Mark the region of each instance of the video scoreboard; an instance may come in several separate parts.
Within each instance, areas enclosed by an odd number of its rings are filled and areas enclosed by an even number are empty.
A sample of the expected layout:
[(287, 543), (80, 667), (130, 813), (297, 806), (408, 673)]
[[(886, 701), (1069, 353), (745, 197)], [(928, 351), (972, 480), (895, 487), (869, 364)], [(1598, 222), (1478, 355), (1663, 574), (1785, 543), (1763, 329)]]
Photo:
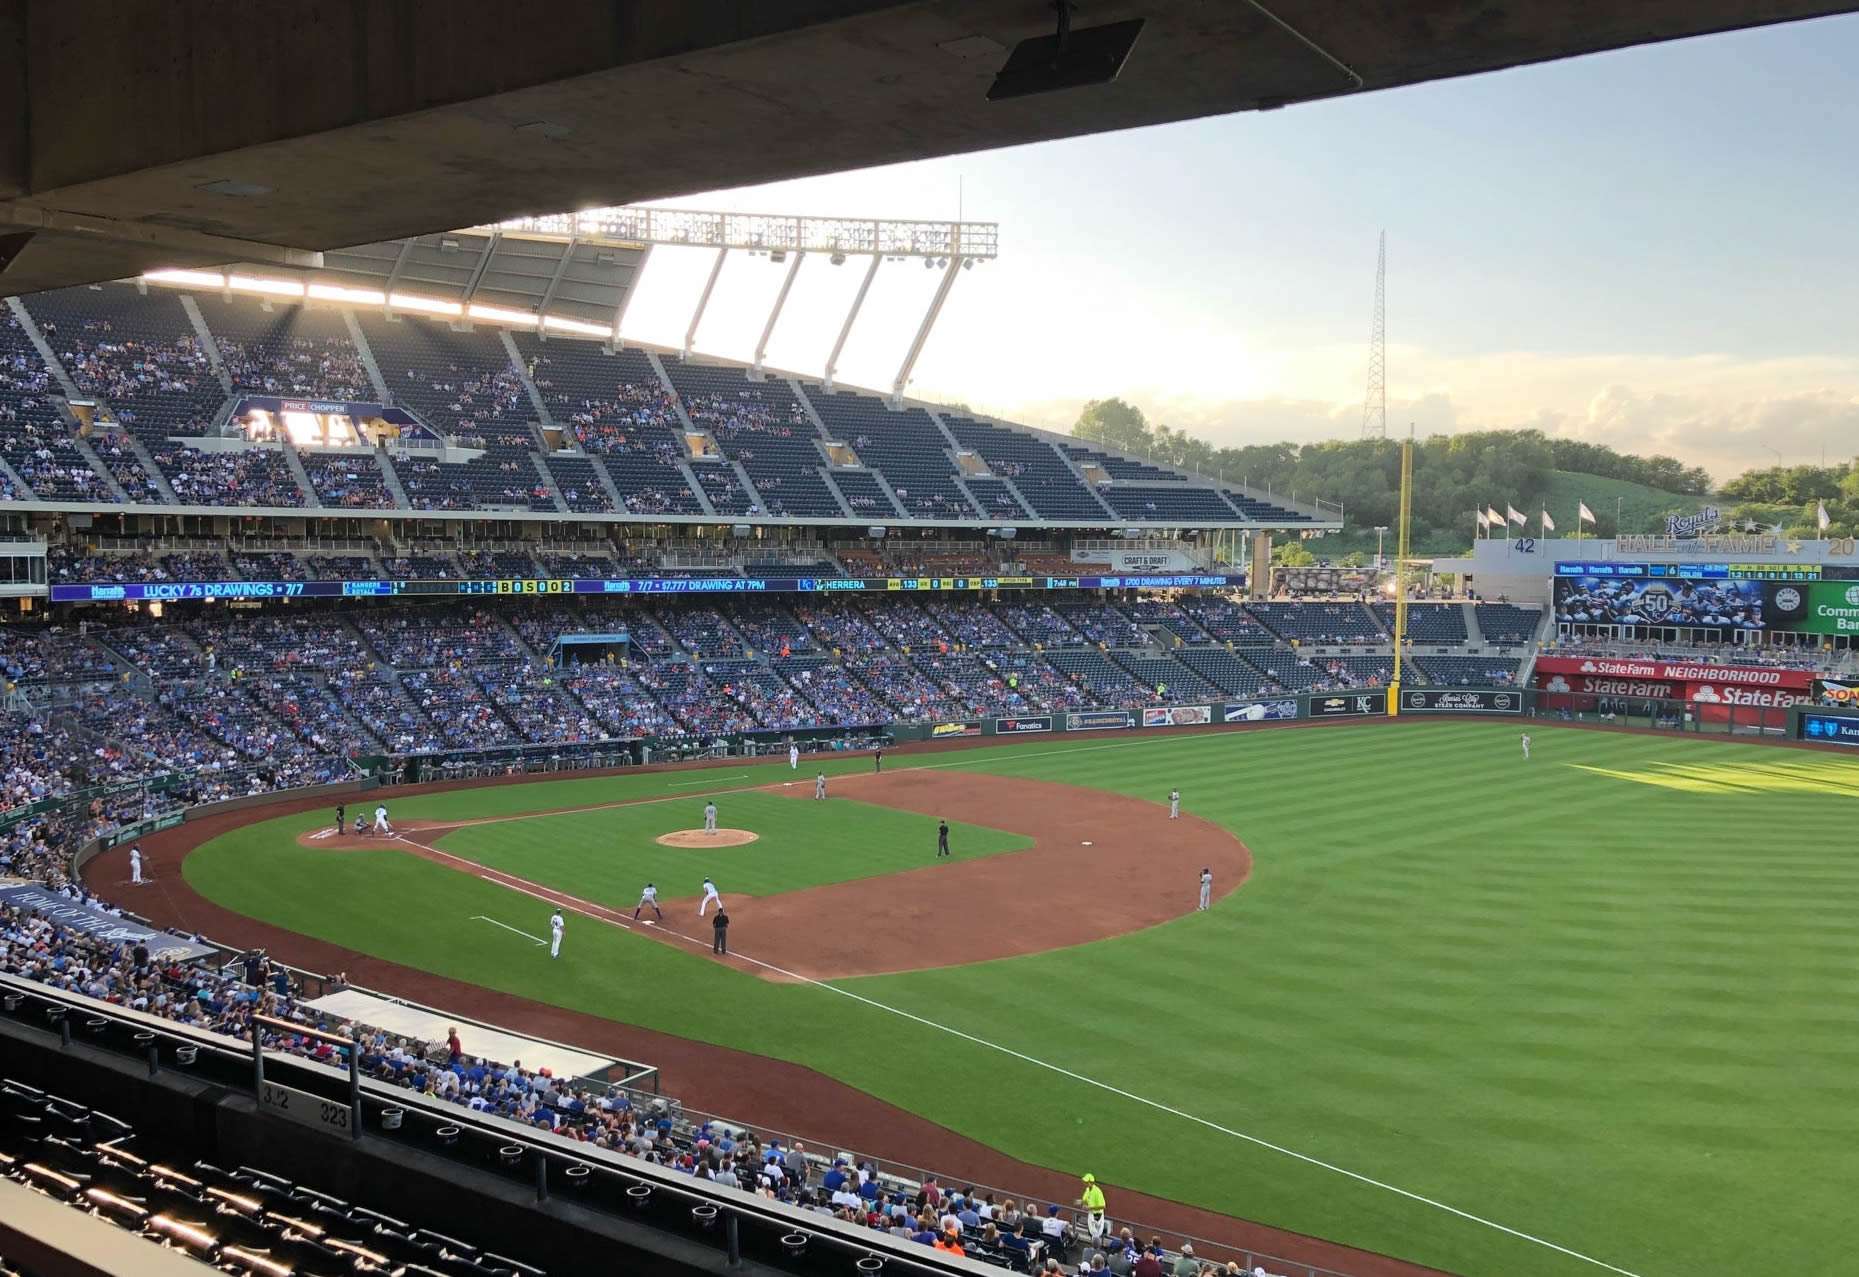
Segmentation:
[(333, 597), (454, 596), (467, 595), (546, 596), (585, 595), (620, 596), (690, 594), (892, 592), (954, 592), (1006, 590), (1233, 588), (1245, 585), (1244, 576), (1207, 574), (1049, 577), (787, 578), (721, 576), (551, 579), (530, 578), (438, 580), (128, 582), (101, 584), (51, 584), (50, 602), (257, 600)]
[(1817, 564), (1661, 563), (1624, 562), (1590, 563), (1559, 562), (1555, 566), (1557, 577), (1636, 579), (1776, 581), (1809, 582), (1823, 579), (1823, 567)]

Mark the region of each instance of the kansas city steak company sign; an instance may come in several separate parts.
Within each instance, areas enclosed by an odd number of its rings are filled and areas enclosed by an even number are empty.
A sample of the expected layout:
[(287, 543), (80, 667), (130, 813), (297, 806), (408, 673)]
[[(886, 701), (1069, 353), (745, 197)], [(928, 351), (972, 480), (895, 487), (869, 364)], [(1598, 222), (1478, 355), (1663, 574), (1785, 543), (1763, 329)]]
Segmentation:
[(1814, 671), (1752, 666), (1743, 666), (1618, 659), (1544, 656), (1538, 659), (1535, 670), (1540, 674), (1584, 677), (1591, 679), (1616, 679), (1706, 683), (1720, 685), (1763, 686), (1805, 691), (1811, 689), (1815, 676)]

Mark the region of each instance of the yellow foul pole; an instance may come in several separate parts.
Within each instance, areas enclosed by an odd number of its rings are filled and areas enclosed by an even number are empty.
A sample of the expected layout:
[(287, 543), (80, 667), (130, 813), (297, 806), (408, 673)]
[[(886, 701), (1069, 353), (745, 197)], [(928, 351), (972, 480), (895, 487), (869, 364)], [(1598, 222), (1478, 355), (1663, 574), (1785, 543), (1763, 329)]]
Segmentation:
[(1401, 690), (1407, 604), (1404, 580), (1402, 570), (1409, 553), (1413, 443), (1411, 429), (1410, 434), (1401, 444), (1401, 475), (1395, 575), (1395, 610), (1393, 671), (1387, 698), (1388, 716), (1398, 716)]

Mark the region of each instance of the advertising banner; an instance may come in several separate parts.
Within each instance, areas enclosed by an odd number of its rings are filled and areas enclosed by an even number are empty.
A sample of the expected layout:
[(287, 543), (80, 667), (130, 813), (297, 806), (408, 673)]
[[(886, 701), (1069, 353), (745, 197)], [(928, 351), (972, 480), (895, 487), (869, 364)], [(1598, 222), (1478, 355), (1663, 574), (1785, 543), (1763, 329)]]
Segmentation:
[(1859, 583), (1840, 581), (1824, 581), (1801, 585), (1785, 584), (1772, 587), (1768, 625), (1770, 629), (1795, 630), (1818, 634), (1859, 635)]
[(1007, 718), (995, 720), (995, 734), (1048, 733), (1053, 730), (1053, 719), (1049, 716), (1038, 716), (1034, 717)]
[(216, 954), (215, 947), (162, 932), (72, 901), (61, 895), (37, 885), (0, 887), (0, 903), (41, 914), (56, 923), (108, 944), (147, 943), (152, 960), (186, 962)]
[(1229, 704), (1224, 707), (1224, 721), (1228, 723), (1293, 720), (1298, 717), (1297, 701), (1291, 699), (1270, 700), (1237, 704)]
[(980, 722), (949, 722), (932, 725), (930, 732), (930, 740), (978, 736), (982, 734), (982, 726)]
[(1148, 727), (1179, 725), (1203, 725), (1212, 723), (1212, 708), (1209, 704), (1160, 708), (1145, 708), (1142, 712), (1143, 726)]
[[(1723, 685), (1737, 685), (1810, 690), (1816, 677), (1814, 671), (1750, 665), (1743, 666), (1595, 657), (1561, 657), (1546, 655), (1538, 658), (1536, 670), (1539, 675), (1562, 675), (1572, 684), (1577, 676), (1584, 678), (1679, 683), (1697, 681)], [(1615, 694), (1652, 695), (1657, 693), (1632, 692)]]
[(1066, 715), (1066, 731), (1118, 729), (1134, 727), (1137, 722), (1135, 715), (1125, 710), (1071, 712)]
[(1800, 721), (1799, 735), (1802, 740), (1859, 747), (1859, 718), (1818, 714), (1802, 714)]
[(1400, 706), (1402, 712), (1499, 713), (1520, 713), (1523, 708), (1523, 693), (1512, 690), (1490, 689), (1458, 689), (1428, 688), (1402, 691)]
[(1813, 701), (1824, 706), (1859, 708), (1859, 681), (1847, 680), (1816, 679), (1813, 689)]
[(1311, 717), (1365, 716), (1385, 714), (1387, 708), (1386, 689), (1375, 689), (1368, 692), (1354, 692), (1332, 695), (1314, 694), (1310, 701)]

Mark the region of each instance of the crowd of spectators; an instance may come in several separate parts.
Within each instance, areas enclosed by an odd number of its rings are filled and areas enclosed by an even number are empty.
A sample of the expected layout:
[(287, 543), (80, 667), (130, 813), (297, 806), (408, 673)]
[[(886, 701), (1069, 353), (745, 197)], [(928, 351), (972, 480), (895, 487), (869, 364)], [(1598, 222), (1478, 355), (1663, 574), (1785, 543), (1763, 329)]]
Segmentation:
[(373, 451), (346, 450), (339, 452), (300, 452), (300, 459), (321, 504), (326, 507), (379, 509), (392, 508), (397, 504)]
[(345, 401), (373, 401), (377, 396), (357, 348), (347, 339), (294, 337), (279, 349), (249, 352), (244, 345), (221, 335), (216, 341), (223, 365), (238, 390), (269, 395)]
[(186, 505), (263, 507), (301, 507), (307, 502), (281, 450), (260, 447), (208, 452), (175, 443), (152, 454), (179, 503)]

